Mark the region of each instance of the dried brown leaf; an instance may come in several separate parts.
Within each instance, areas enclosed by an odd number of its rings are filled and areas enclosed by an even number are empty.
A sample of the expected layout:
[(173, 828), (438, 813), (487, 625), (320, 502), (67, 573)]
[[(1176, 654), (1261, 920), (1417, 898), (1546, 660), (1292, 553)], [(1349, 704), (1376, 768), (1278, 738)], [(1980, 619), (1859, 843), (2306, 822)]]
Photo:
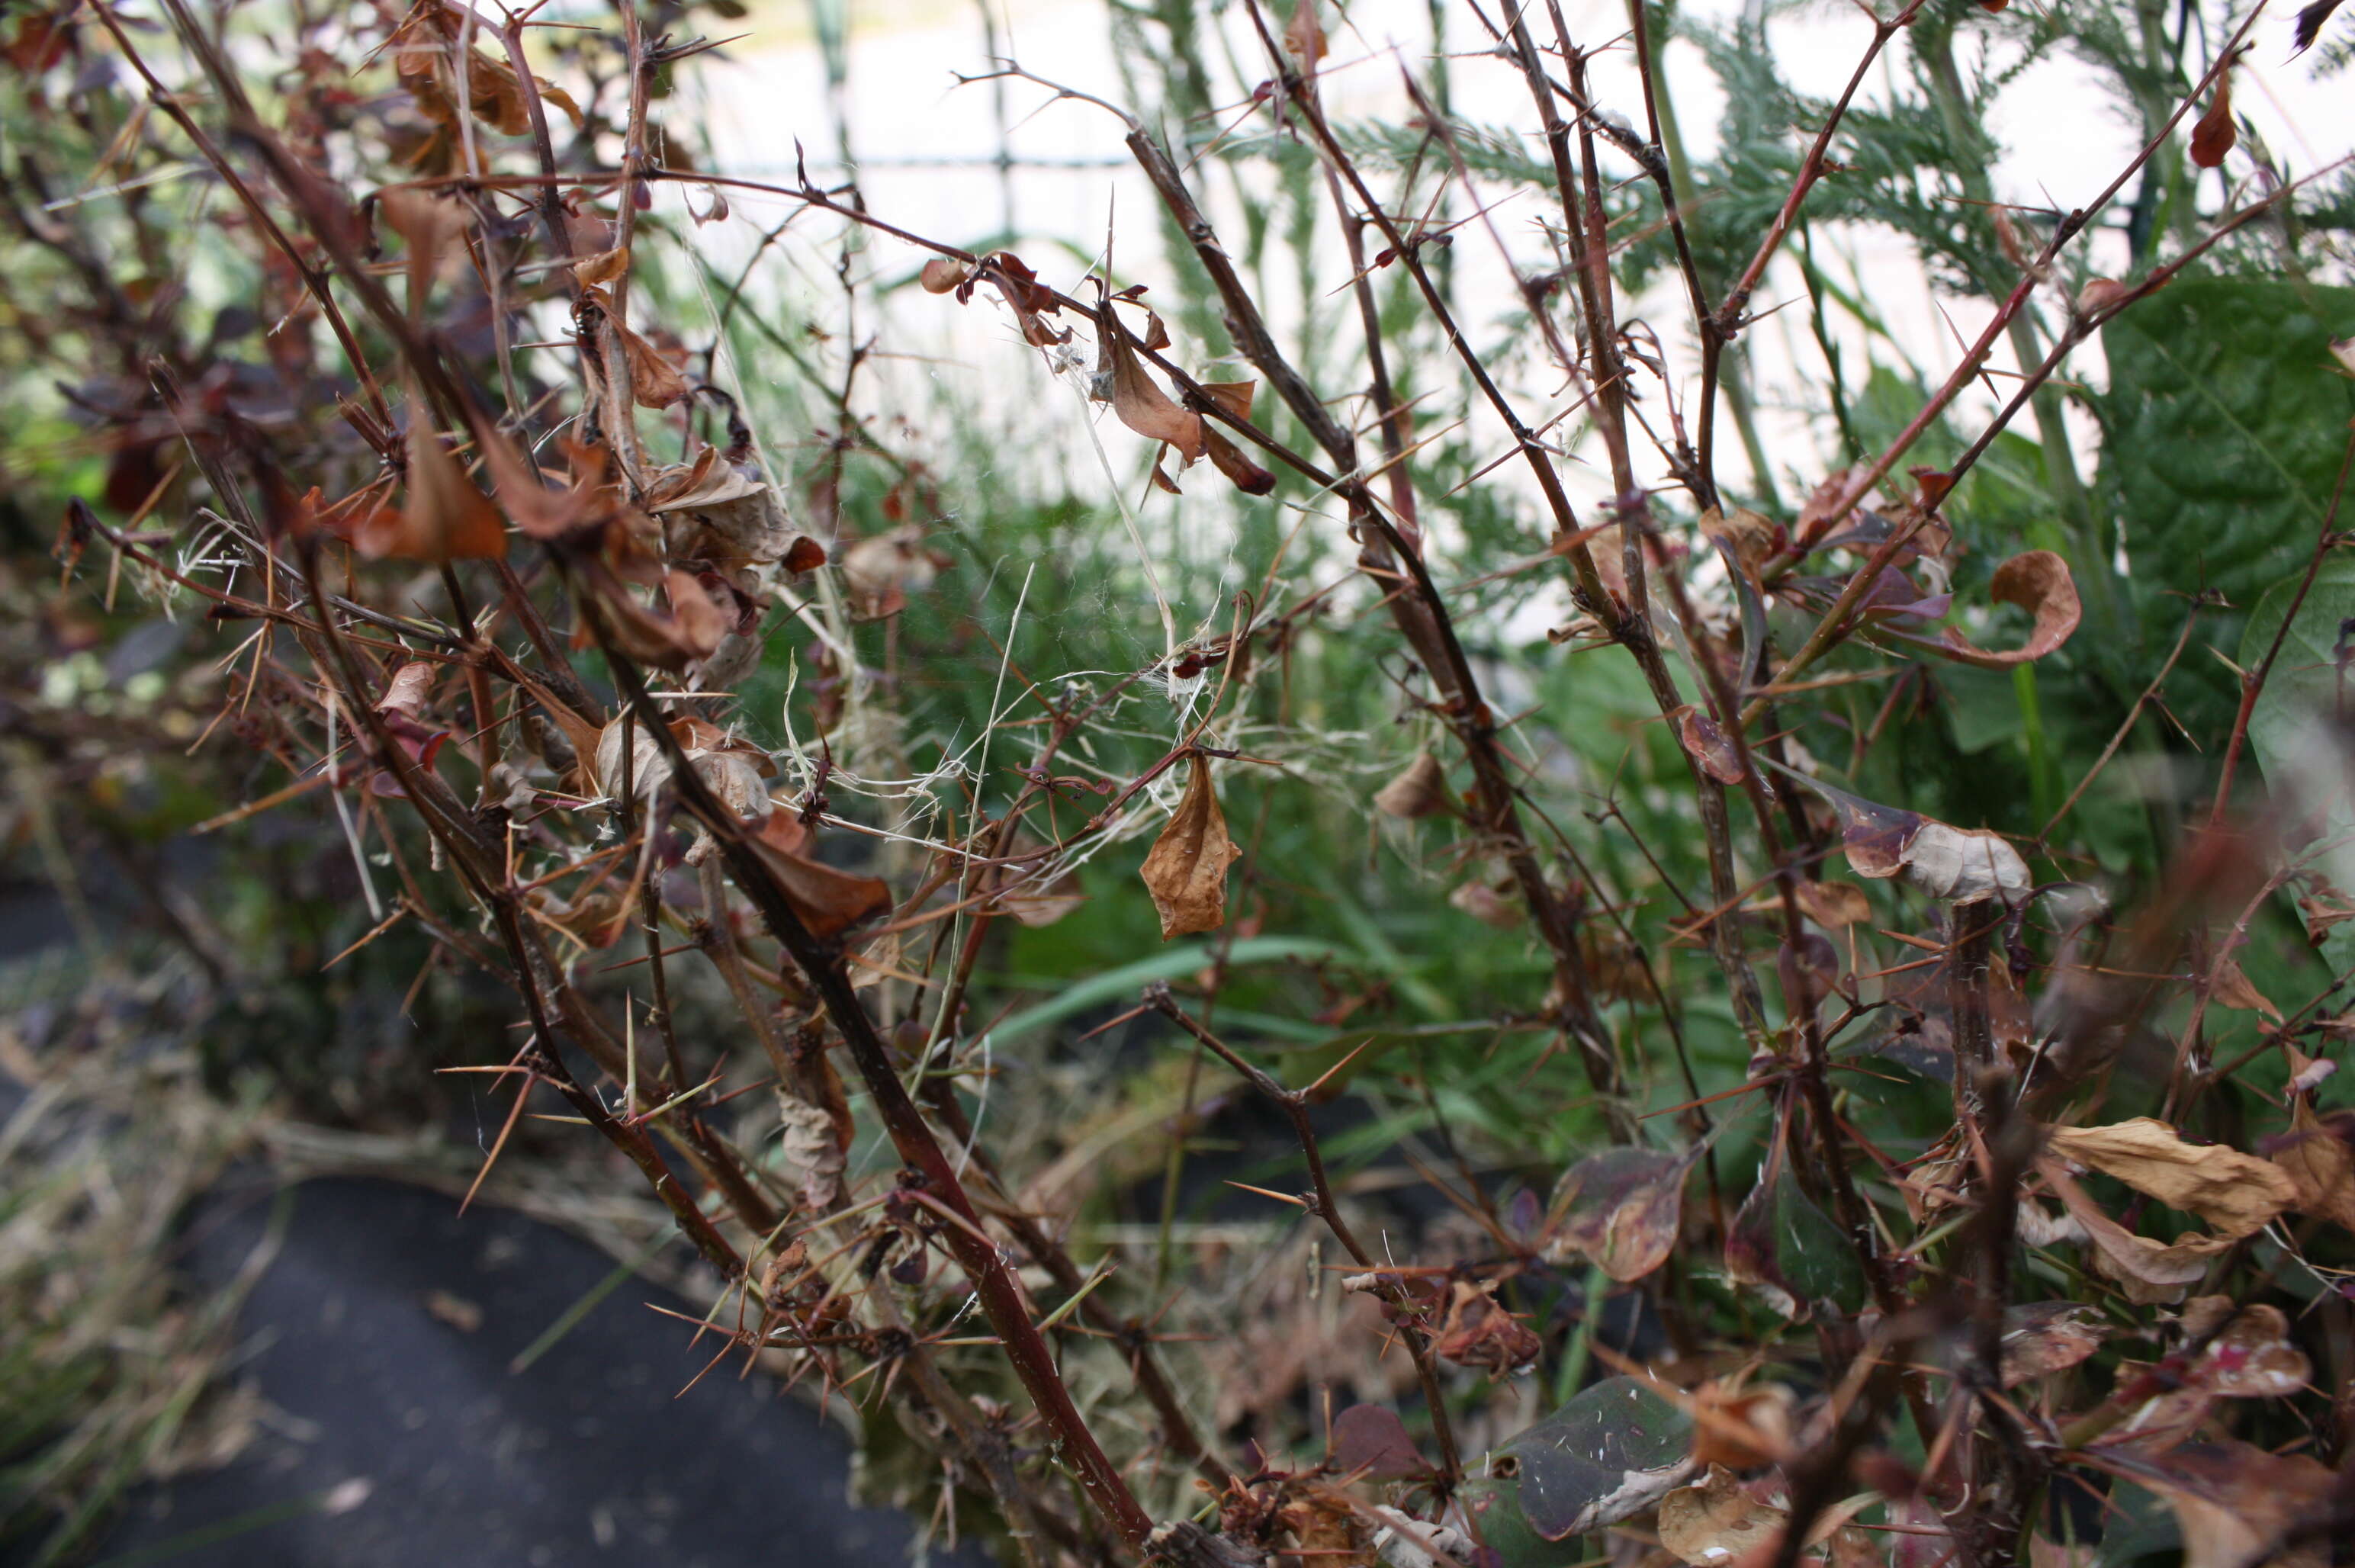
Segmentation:
[(1739, 753), (1732, 741), (1713, 718), (1689, 703), (1678, 706), (1667, 715), (1683, 748), (1705, 774), (1721, 784), (1737, 784), (1747, 775)]
[(2218, 961), (2213, 971), (2210, 998), (2217, 1005), (2240, 1010), (2254, 1010), (2278, 1025), (2284, 1018), (2278, 1008), (2251, 982), (2236, 958), (2227, 956)]
[(2198, 1215), (2231, 1238), (2258, 1230), (2296, 1200), (2296, 1188), (2287, 1174), (2273, 1162), (2219, 1145), (2191, 1145), (2168, 1125), (2148, 1117), (2103, 1126), (2053, 1128), (2048, 1141), (2052, 1151), (2078, 1163), (2100, 1170), (2174, 1208)]
[(1227, 870), (1242, 851), (1232, 843), (1211, 781), (1209, 760), (1199, 753), (1191, 759), (1188, 782), (1178, 806), (1144, 859), (1141, 874), (1158, 912), (1164, 939), (1215, 929), (1224, 923)]
[(461, 559), (503, 559), (506, 552), (506, 534), (498, 511), (467, 476), (458, 460), (434, 431), (421, 400), (411, 398), (406, 443), (406, 491), (403, 507), (398, 515), (380, 509), (367, 515), (353, 530), (353, 543), (364, 556), (439, 562)]
[(2278, 1550), (2281, 1539), (2327, 1500), (2337, 1478), (2328, 1467), (2303, 1455), (2279, 1455), (2240, 1442), (2184, 1443), (2158, 1453), (2105, 1455), (2105, 1467), (2158, 1494), (2174, 1512), (2182, 1537), (2182, 1568), (2317, 1568), (2329, 1560), (2328, 1541), (2319, 1537), (2288, 1552)]
[(2058, 1161), (2043, 1157), (2037, 1161), (2038, 1170), (2086, 1234), (2100, 1273), (2119, 1282), (2130, 1299), (2144, 1305), (2180, 1299), (2186, 1287), (2203, 1277), (2214, 1257), (2233, 1246), (2233, 1238), (2193, 1232), (2167, 1244), (2132, 1233), (2103, 1213)]
[(2293, 1106), (2289, 1133), (2273, 1147), (2274, 1160), (2289, 1179), (2296, 1191), (2295, 1207), (2302, 1212), (2328, 1219), (2350, 1232), (2355, 1232), (2355, 1151), (2333, 1125), (2320, 1117), (2302, 1099)]
[(1822, 927), (1835, 930), (1870, 923), (1872, 917), (1870, 901), (1863, 890), (1849, 881), (1800, 881), (1794, 897), (1801, 914)]
[(1724, 1568), (1780, 1538), (1788, 1520), (1787, 1509), (1754, 1499), (1732, 1472), (1713, 1463), (1702, 1481), (1673, 1489), (1660, 1500), (1657, 1525), (1661, 1543), (1693, 1568)]
[(1450, 803), (1444, 767), (1433, 754), (1424, 751), (1373, 796), (1376, 808), (1388, 816), (1409, 819), (1423, 818), (1446, 810)]
[(1934, 645), (1924, 639), (1902, 637), (1895, 640), (1934, 648), (1950, 659), (1984, 669), (2005, 669), (2046, 656), (2065, 644), (2082, 621), (2082, 604), (2067, 564), (2060, 555), (2048, 550), (2032, 550), (2009, 559), (1996, 570), (1989, 590), (1996, 602), (2015, 604), (2032, 614), (2033, 625), (2025, 645), (2015, 650), (1994, 651), (1978, 648), (1951, 627)]
[(1742, 569), (1755, 580), (1767, 560), (1774, 554), (1785, 540), (1782, 527), (1757, 512), (1737, 507), (1729, 513), (1712, 507), (1702, 513), (1698, 522), (1704, 537), (1727, 542)]
[(889, 912), (894, 902), (889, 886), (879, 880), (840, 870), (801, 853), (809, 836), (792, 813), (779, 811), (766, 817), (750, 842), (810, 933), (823, 939), (833, 938), (855, 924)]
[(2107, 1330), (2094, 1309), (2071, 1301), (2015, 1305), (2006, 1309), (2001, 1341), (2001, 1382), (2006, 1389), (2083, 1362), (2099, 1349)]
[(1181, 468), (1202, 457), (1206, 449), (1203, 416), (1180, 407), (1148, 374), (1108, 306), (1099, 335), (1099, 375), (1105, 378), (1105, 394), (1120, 421), (1136, 433), (1166, 443), (1178, 452)]
[(1255, 496), (1270, 494), (1275, 486), (1275, 476), (1245, 454), (1239, 446), (1223, 433), (1204, 421), (1202, 431), (1205, 451), (1214, 466), (1243, 493)]
[(947, 257), (935, 257), (923, 263), (919, 277), (920, 284), (926, 292), (937, 294), (952, 293), (964, 283), (973, 274), (972, 267), (963, 261)]
[(1433, 1340), (1433, 1350), (1444, 1360), (1488, 1371), (1494, 1376), (1501, 1376), (1534, 1360), (1544, 1348), (1535, 1334), (1494, 1299), (1497, 1282), (1476, 1283), (1461, 1279), (1453, 1282), (1448, 1307)]
[(2217, 168), (2237, 142), (2237, 127), (2232, 114), (2231, 91), (2232, 68), (2228, 66), (2218, 77), (2211, 101), (2192, 130), (2190, 145), (2190, 159), (2200, 168)]

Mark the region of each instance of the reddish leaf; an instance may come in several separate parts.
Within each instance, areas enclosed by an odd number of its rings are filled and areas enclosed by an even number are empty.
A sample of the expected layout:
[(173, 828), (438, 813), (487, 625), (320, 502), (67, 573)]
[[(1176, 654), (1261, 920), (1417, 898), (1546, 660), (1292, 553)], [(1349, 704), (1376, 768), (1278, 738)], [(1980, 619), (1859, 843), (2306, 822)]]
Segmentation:
[(1583, 1253), (1614, 1280), (1628, 1284), (1661, 1266), (1675, 1247), (1681, 1227), (1682, 1186), (1700, 1154), (1698, 1147), (1680, 1155), (1632, 1147), (1608, 1149), (1582, 1159), (1565, 1174), (1554, 1196), (1550, 1211), (1560, 1217), (1547, 1248), (1548, 1255)]
[(1684, 750), (1710, 778), (1725, 784), (1738, 784), (1747, 775), (1735, 746), (1715, 720), (1689, 702), (1671, 709), (1668, 717)]
[(1401, 1479), (1430, 1474), (1433, 1468), (1416, 1448), (1398, 1414), (1385, 1407), (1358, 1403), (1344, 1410), (1334, 1419), (1331, 1439), (1333, 1468), (1343, 1475), (1372, 1479)]
[(2211, 104), (2195, 125), (2190, 136), (2190, 154), (2193, 162), (2201, 168), (2217, 168), (2237, 142), (2237, 127), (2232, 115), (2231, 98), (2231, 67), (2218, 76)]

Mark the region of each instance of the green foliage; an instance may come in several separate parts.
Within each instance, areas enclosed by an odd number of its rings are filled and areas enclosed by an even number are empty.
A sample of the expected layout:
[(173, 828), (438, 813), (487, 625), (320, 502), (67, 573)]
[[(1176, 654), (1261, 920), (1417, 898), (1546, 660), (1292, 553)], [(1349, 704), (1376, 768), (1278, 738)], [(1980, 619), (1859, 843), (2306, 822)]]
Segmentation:
[(2244, 607), (2303, 560), (2320, 527), (2339, 473), (2347, 421), (2355, 414), (2355, 388), (2329, 353), (2331, 340), (2355, 335), (2355, 290), (2276, 278), (2206, 276), (2176, 283), (2105, 328), (2103, 336), (2110, 374), (2108, 389), (2094, 401), (2105, 432), (2103, 479), (2115, 501), (2137, 585), (2155, 612), (2167, 596), (2213, 589)]

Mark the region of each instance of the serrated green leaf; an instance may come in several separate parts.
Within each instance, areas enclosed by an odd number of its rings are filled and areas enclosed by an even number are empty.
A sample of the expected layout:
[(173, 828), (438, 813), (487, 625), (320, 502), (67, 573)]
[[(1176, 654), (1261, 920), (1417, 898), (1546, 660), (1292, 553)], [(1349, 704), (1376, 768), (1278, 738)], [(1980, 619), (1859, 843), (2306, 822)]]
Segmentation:
[(2355, 386), (2336, 369), (2328, 344), (2355, 331), (2355, 289), (2312, 286), (2273, 279), (2217, 277), (2178, 282), (2120, 316), (2101, 334), (2110, 367), (2110, 389), (2099, 402), (2105, 428), (2104, 475), (2118, 504), (2134, 574), (2146, 590), (2215, 587), (2243, 606), (2298, 565), (2326, 511), (2355, 400)]

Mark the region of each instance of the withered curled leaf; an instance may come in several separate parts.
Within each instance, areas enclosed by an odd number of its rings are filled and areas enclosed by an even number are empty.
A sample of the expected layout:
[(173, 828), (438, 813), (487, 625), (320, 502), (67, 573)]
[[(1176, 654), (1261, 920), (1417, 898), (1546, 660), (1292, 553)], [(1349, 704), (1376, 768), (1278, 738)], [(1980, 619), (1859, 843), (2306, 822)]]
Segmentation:
[(948, 257), (934, 257), (924, 262), (919, 275), (920, 285), (928, 293), (942, 294), (952, 293), (974, 275), (970, 265), (963, 261)]
[(2238, 1237), (2259, 1229), (2296, 1200), (2296, 1185), (2273, 1162), (2219, 1145), (2191, 1145), (2167, 1124), (2149, 1118), (2137, 1118), (2105, 1126), (2053, 1128), (2048, 1145), (2056, 1154), (2101, 1171), (2171, 1207), (2200, 1216), (2228, 1236)]
[(2044, 1302), (2011, 1306), (2005, 1310), (2001, 1340), (2001, 1382), (2006, 1389), (2078, 1364), (2094, 1355), (2107, 1333), (2095, 1310), (2076, 1302)]
[(365, 556), (438, 562), (462, 559), (501, 559), (506, 554), (506, 532), (497, 510), (474, 485), (433, 428), (421, 400), (411, 398), (406, 440), (406, 493), (402, 510), (397, 515), (378, 507), (362, 516), (353, 531), (353, 544)]
[(1100, 326), (1098, 375), (1103, 379), (1104, 394), (1121, 422), (1140, 435), (1166, 443), (1178, 453), (1181, 468), (1204, 456), (1206, 445), (1203, 416), (1180, 407), (1146, 370), (1109, 305)]
[(1373, 798), (1376, 808), (1388, 816), (1409, 819), (1422, 818), (1447, 809), (1448, 802), (1444, 768), (1431, 752), (1419, 752), (1408, 767), (1389, 782)]
[(2355, 1232), (2355, 1151), (2340, 1130), (2345, 1114), (2327, 1121), (2301, 1098), (2293, 1107), (2288, 1133), (2270, 1147), (2274, 1161), (2290, 1179), (2296, 1190), (2295, 1207), (2302, 1212), (2326, 1218)]
[(2031, 550), (2006, 560), (1995, 572), (1990, 586), (1991, 596), (1999, 603), (2014, 604), (2030, 613), (2034, 623), (2026, 643), (2019, 649), (1998, 651), (1977, 648), (1957, 630), (1949, 627), (1937, 642), (1909, 635), (1891, 635), (1891, 640), (1934, 651), (1954, 661), (1986, 669), (2005, 669), (2041, 659), (2060, 648), (2074, 632), (2082, 619), (2081, 600), (2065, 560), (2050, 550)]
[(2026, 862), (2009, 842), (1991, 830), (1958, 828), (1913, 812), (1869, 801), (1766, 760), (1768, 764), (1815, 792), (1829, 804), (1841, 827), (1844, 848), (1852, 869), (1864, 878), (1884, 879), (1903, 873), (1909, 881), (1940, 901), (1964, 905), (1991, 899), (2016, 905), (2034, 886)]
[(1476, 1283), (1461, 1279), (1452, 1282), (1450, 1301), (1433, 1343), (1433, 1351), (1444, 1360), (1485, 1370), (1499, 1377), (1535, 1360), (1543, 1350), (1540, 1339), (1495, 1299), (1496, 1282)]
[(793, 813), (778, 810), (764, 819), (751, 837), (750, 843), (811, 933), (824, 940), (837, 935), (853, 925), (888, 912), (894, 902), (889, 886), (880, 880), (837, 869), (803, 853), (810, 836)]
[(2328, 1467), (2305, 1455), (2277, 1455), (2243, 1442), (2186, 1442), (2159, 1449), (2108, 1449), (2096, 1456), (2100, 1467), (2157, 1493), (2175, 1515), (2181, 1535), (2183, 1568), (2318, 1568), (2331, 1557), (2327, 1539), (2283, 1551), (2281, 1539), (2327, 1500), (2337, 1478)]
[(2237, 126), (2232, 114), (2231, 87), (2232, 69), (2229, 65), (2219, 74), (2210, 105), (2193, 127), (2189, 150), (2192, 162), (2201, 168), (2217, 168), (2237, 142)]
[(1712, 1464), (1702, 1481), (1675, 1488), (1660, 1499), (1657, 1520), (1661, 1544), (1692, 1568), (1727, 1568), (1765, 1544), (1778, 1540), (1788, 1520), (1787, 1509), (1753, 1499), (1736, 1476), (1722, 1465)]
[(2233, 1246), (2233, 1238), (2193, 1232), (2167, 1243), (2135, 1234), (2105, 1214), (2057, 1160), (2045, 1157), (2037, 1161), (2038, 1171), (2088, 1237), (2099, 1273), (2119, 1283), (2130, 1300), (2144, 1304), (2180, 1300), (2186, 1288), (2204, 1276), (2214, 1257)]
[(1667, 715), (1683, 749), (1706, 775), (1722, 784), (1739, 784), (1747, 774), (1734, 743), (1714, 719), (1689, 702), (1676, 707)]
[(1211, 781), (1209, 760), (1197, 752), (1190, 762), (1188, 779), (1178, 806), (1144, 859), (1141, 874), (1156, 907), (1164, 939), (1215, 929), (1224, 923), (1227, 874), (1231, 864), (1242, 851), (1231, 842)]
[(1574, 1253), (1585, 1255), (1614, 1281), (1628, 1283), (1644, 1277), (1665, 1263), (1676, 1244), (1681, 1229), (1683, 1183), (1700, 1152), (1698, 1147), (1680, 1155), (1630, 1147), (1607, 1149), (1582, 1159), (1564, 1175), (1554, 1194), (1550, 1211), (1558, 1218), (1549, 1233), (1544, 1254), (1557, 1263)]
[(1810, 881), (1798, 882), (1794, 897), (1801, 914), (1819, 925), (1833, 930), (1867, 923), (1872, 918), (1870, 901), (1864, 891), (1854, 883), (1838, 880)]

